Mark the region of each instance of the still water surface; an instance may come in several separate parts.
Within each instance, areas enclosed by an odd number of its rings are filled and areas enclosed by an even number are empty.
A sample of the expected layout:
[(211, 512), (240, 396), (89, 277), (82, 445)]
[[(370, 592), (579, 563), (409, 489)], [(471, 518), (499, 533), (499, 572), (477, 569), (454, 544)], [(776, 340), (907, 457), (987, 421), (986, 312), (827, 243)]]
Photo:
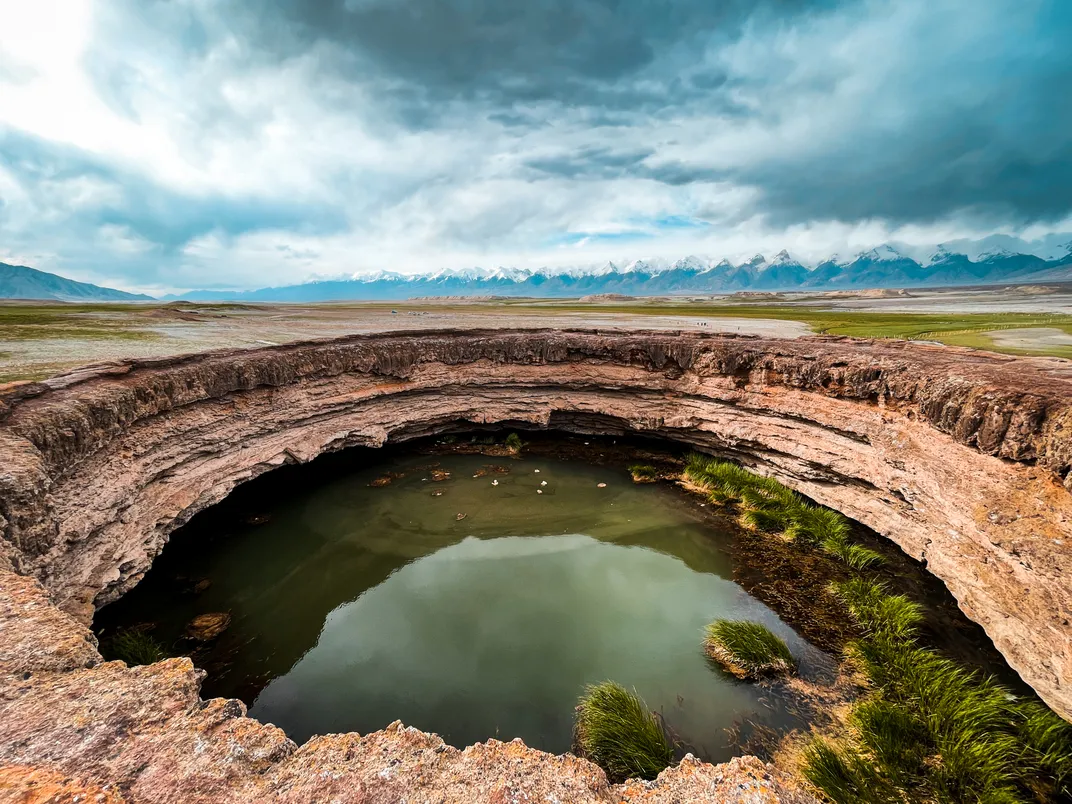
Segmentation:
[[(236, 696), (251, 702), (250, 715), (282, 727), (299, 742), (314, 734), (381, 729), (396, 718), (460, 746), (487, 739), (521, 737), (532, 746), (555, 752), (569, 750), (574, 706), (585, 685), (609, 678), (636, 689), (692, 750), (715, 760), (735, 753), (725, 730), (739, 720), (755, 719), (781, 729), (792, 723), (771, 691), (735, 681), (710, 666), (701, 649), (703, 625), (720, 616), (767, 622), (806, 663), (823, 658), (774, 614), (733, 582), (729, 535), (713, 529), (676, 489), (663, 485), (634, 485), (622, 469), (554, 459), (398, 455), (372, 468), (345, 470), (313, 488), (296, 488), (260, 502), (271, 519), (264, 524), (223, 527), (218, 522), (192, 523), (164, 553), (141, 585), (102, 614), (113, 623), (154, 622), (154, 636), (181, 647), (184, 625), (199, 613), (229, 611), (233, 625), (198, 661), (210, 671), (204, 694)], [(397, 475), (386, 487), (369, 485), (387, 471)], [(189, 588), (205, 578), (212, 584), (197, 596)], [(497, 474), (489, 465), (507, 466), (509, 474)], [(451, 475), (436, 482), (432, 469)]]

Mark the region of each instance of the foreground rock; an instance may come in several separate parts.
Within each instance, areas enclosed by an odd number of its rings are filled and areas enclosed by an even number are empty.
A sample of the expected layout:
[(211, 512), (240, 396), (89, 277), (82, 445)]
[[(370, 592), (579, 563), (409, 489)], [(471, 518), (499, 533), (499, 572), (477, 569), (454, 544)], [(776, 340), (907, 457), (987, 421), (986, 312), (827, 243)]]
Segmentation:
[[(89, 787), (115, 783), (131, 801), (329, 800), (315, 785), (348, 777), (353, 800), (451, 800), (525, 800), (511, 785), (567, 784), (553, 794), (563, 801), (602, 801), (610, 793), (595, 767), (569, 757), (554, 758), (516, 744), (492, 743), (453, 753), (428, 736), (402, 729), (366, 736), (328, 737), (297, 750), (278, 730), (248, 719), (237, 702), (198, 702), (198, 674), (180, 659), (136, 669), (101, 663), (86, 624), (95, 610), (136, 585), (175, 528), (225, 496), (234, 486), (280, 464), (307, 461), (326, 451), (463, 430), (472, 423), (596, 433), (657, 435), (736, 460), (864, 523), (928, 564), (1024, 679), (1058, 712), (1072, 717), (1072, 474), (1072, 363), (1053, 359), (1021, 359), (945, 347), (819, 338), (790, 341), (722, 336), (539, 331), (370, 336), (94, 367), (52, 379), (0, 389), (0, 567), (0, 695), (0, 761), (55, 771)], [(485, 799), (460, 793), (470, 783)]]

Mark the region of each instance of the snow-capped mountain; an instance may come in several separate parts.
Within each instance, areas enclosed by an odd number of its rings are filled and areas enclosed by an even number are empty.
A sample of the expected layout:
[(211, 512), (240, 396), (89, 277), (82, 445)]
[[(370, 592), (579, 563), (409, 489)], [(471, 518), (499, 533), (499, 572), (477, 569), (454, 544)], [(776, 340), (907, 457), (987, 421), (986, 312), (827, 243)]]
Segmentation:
[(887, 243), (858, 253), (848, 261), (835, 254), (810, 268), (782, 249), (771, 261), (760, 253), (736, 265), (729, 260), (690, 255), (676, 260), (656, 258), (563, 267), (545, 267), (533, 270), (514, 267), (447, 269), (428, 274), (408, 275), (388, 270), (254, 291), (193, 291), (176, 298), (195, 300), (241, 299), (255, 301), (316, 301), (358, 299), (386, 300), (438, 296), (572, 297), (604, 293), (635, 295), (712, 294), (751, 290), (774, 291), (919, 287), (933, 286), (1072, 281), (1072, 241), (1053, 260), (1013, 250), (1002, 244), (1014, 239), (1002, 236), (971, 256), (949, 244), (938, 245), (920, 262)]
[(898, 261), (906, 258), (898, 251), (887, 243), (865, 252), (861, 252), (857, 255), (857, 259), (867, 259), (876, 262), (885, 262)]

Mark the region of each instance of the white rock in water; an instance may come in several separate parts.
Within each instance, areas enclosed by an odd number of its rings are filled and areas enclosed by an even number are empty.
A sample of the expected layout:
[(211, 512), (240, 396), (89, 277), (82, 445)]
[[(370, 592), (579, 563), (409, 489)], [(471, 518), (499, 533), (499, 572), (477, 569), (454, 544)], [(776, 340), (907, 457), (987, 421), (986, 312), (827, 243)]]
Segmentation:
[(608, 485), (605, 483), (600, 483), (596, 485), (599, 488), (604, 488)]
[(492, 481), (492, 485), (495, 486), (499, 485), (498, 484), (498, 480), (496, 479)]
[(541, 481), (541, 486), (545, 486), (547, 485), (547, 481)]
[(540, 489), (537, 489), (537, 494), (541, 494), (544, 492)]

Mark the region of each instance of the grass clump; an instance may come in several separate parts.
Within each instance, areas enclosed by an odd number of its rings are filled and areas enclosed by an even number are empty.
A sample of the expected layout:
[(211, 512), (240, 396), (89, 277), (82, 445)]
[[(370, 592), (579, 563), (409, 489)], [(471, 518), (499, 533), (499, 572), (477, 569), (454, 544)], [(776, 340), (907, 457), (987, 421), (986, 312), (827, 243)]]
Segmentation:
[(871, 637), (886, 640), (907, 640), (914, 637), (923, 619), (922, 608), (903, 595), (889, 594), (885, 585), (860, 578), (854, 578), (843, 583), (834, 584), (831, 590), (846, 606), (853, 617)]
[(720, 504), (737, 504), (742, 523), (757, 530), (781, 534), (788, 538), (821, 548), (855, 569), (869, 568), (884, 562), (880, 553), (850, 542), (850, 522), (838, 512), (811, 504), (803, 497), (774, 479), (756, 475), (734, 464), (693, 453), (688, 459), (685, 472), (686, 479), (706, 490), (712, 502)]
[(640, 464), (633, 464), (628, 467), (628, 471), (631, 473), (633, 481), (639, 483), (648, 483), (655, 482), (658, 478), (658, 471), (655, 466)]
[(1042, 801), (1068, 801), (1072, 793), (1072, 727), (1038, 702), (1019, 698), (993, 679), (964, 667), (915, 641), (921, 615), (919, 607), (902, 596), (889, 594), (883, 585), (858, 579), (835, 585), (834, 591), (864, 630), (865, 636), (851, 646), (850, 655), (871, 681), (875, 692), (855, 706), (850, 716), (851, 738), (838, 747), (819, 739), (805, 750), (802, 772), (834, 804), (853, 802), (933, 801), (954, 804), (985, 802), (996, 804)]
[(829, 800), (841, 804), (849, 802), (856, 804), (901, 804), (904, 800), (893, 785), (885, 780), (871, 762), (850, 747), (839, 749), (822, 739), (815, 739), (804, 750), (802, 772), (805, 778)]
[(793, 656), (784, 641), (760, 623), (720, 619), (709, 624), (705, 630), (704, 648), (707, 655), (729, 672), (739, 678), (754, 678), (765, 675), (791, 672), (795, 667)]
[(515, 453), (520, 452), (523, 446), (523, 441), (517, 433), (511, 432), (506, 437), (504, 442), (505, 446)]
[(103, 652), (111, 660), (119, 660), (124, 662), (129, 666), (154, 664), (167, 658), (167, 653), (159, 642), (144, 630), (137, 628), (131, 628), (120, 631), (102, 643)]
[(881, 554), (873, 550), (851, 542), (844, 538), (831, 537), (822, 541), (822, 549), (829, 554), (834, 556), (850, 567), (859, 570), (868, 569), (883, 563), (884, 559)]
[(637, 694), (612, 681), (606, 681), (586, 687), (577, 709), (574, 736), (574, 748), (578, 755), (588, 759), (601, 767), (612, 782), (621, 782), (629, 778), (653, 779), (670, 764), (673, 758), (673, 748), (659, 717), (649, 710)]

